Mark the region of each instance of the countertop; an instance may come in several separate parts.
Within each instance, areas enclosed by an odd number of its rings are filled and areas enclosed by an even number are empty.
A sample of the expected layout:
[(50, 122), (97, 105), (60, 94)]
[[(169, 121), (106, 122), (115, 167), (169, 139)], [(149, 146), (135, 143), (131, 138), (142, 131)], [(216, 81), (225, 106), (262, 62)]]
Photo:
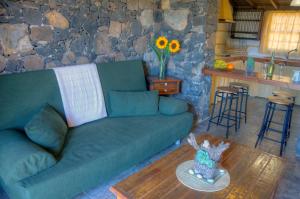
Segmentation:
[(256, 72), (251, 75), (246, 75), (245, 71), (236, 69), (230, 71), (226, 70), (219, 70), (211, 68), (205, 67), (202, 71), (203, 75), (219, 76), (228, 78), (241, 80), (254, 82), (262, 84), (270, 85), (278, 87), (291, 89), (296, 90), (300, 90), (300, 84), (295, 84), (297, 83), (292, 82), (291, 78), (286, 76), (280, 78), (279, 76), (275, 75), (274, 75), (272, 80), (269, 79), (265, 79), (261, 73)]
[[(300, 59), (291, 59), (285, 60), (287, 59), (279, 58), (278, 57), (274, 59), (276, 64), (283, 63), (287, 66), (300, 67)], [(234, 56), (219, 57), (217, 58), (223, 60), (227, 62), (241, 61), (245, 62), (248, 58), (248, 56), (242, 55), (232, 55)], [(270, 62), (271, 58), (272, 57), (253, 57), (256, 62), (264, 63), (266, 62)]]

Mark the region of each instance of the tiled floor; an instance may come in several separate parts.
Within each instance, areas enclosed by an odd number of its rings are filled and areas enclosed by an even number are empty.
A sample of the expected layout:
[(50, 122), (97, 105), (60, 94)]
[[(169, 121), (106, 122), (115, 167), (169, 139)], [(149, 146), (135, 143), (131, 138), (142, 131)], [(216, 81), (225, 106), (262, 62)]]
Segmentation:
[[(288, 142), (283, 158), (286, 158), (287, 167), (278, 188), (276, 196), (277, 199), (300, 199), (300, 160), (295, 159), (295, 148), (296, 140), (300, 135), (300, 106), (295, 107), (293, 118), (291, 136)], [(254, 147), (257, 136), (256, 136), (261, 124), (262, 119), (264, 112), (265, 100), (260, 98), (250, 98), (248, 106), (248, 120), (247, 124), (242, 123), (241, 128), (236, 134), (232, 128), (229, 139), (231, 139), (239, 143), (247, 145), (250, 147)], [(176, 146), (172, 146), (167, 150), (144, 162), (139, 165), (128, 170), (117, 176), (108, 183), (80, 195), (75, 199), (114, 199), (114, 196), (109, 191), (109, 187), (114, 184), (139, 170), (165, 155), (176, 148)], [(258, 147), (259, 149), (275, 155), (279, 155), (279, 144), (268, 141), (263, 141), (261, 145)], [(225, 136), (225, 130), (221, 127), (212, 126), (209, 133), (219, 136)], [(198, 128), (194, 130), (194, 133), (201, 134), (206, 132), (207, 121), (200, 124)], [(7, 199), (7, 197), (0, 189), (0, 199)]]

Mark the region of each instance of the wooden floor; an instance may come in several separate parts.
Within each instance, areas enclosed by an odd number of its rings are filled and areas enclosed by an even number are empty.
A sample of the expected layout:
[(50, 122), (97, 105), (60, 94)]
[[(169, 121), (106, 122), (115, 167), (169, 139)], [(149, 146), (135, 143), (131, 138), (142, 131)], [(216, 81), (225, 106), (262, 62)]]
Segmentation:
[[(298, 136), (300, 137), (300, 106), (295, 106), (293, 117), (292, 125), (291, 136), (288, 141), (288, 143), (283, 155), (287, 163), (287, 166), (283, 175), (283, 177), (279, 185), (275, 199), (300, 199), (300, 160), (295, 157), (296, 150), (295, 148)], [(257, 134), (260, 128), (265, 108), (266, 100), (262, 98), (249, 98), (248, 111), (248, 120), (247, 124), (242, 123), (241, 128), (236, 134), (233, 128), (230, 132), (229, 139), (241, 144), (244, 144), (250, 147), (254, 147), (257, 138)], [(262, 150), (268, 153), (279, 156), (280, 144), (265, 140), (262, 144), (258, 146), (258, 149)], [(213, 135), (225, 137), (225, 133), (224, 128), (212, 125), (209, 132)], [(207, 120), (199, 125), (197, 129), (193, 131), (198, 135), (206, 132), (207, 124)], [(274, 134), (270, 136), (278, 137), (278, 134), (274, 133)], [(280, 117), (277, 117), (277, 120), (280, 120)]]
[[(220, 164), (229, 171), (231, 180), (230, 186), (221, 191), (209, 193), (195, 191), (184, 186), (177, 179), (175, 173), (177, 166), (182, 162), (193, 159), (196, 151), (189, 145), (184, 145), (178, 149), (149, 166), (114, 186), (110, 189), (117, 195), (117, 199), (171, 199), (178, 198), (182, 199), (203, 198), (207, 199), (232, 198), (239, 198), (248, 199), (246, 198), (258, 199), (273, 198), (275, 193), (285, 165), (285, 161), (281, 158), (246, 146), (231, 142), (230, 147), (223, 155)], [(202, 143), (207, 138), (211, 143), (216, 144), (222, 140), (207, 134), (198, 137), (198, 143)]]

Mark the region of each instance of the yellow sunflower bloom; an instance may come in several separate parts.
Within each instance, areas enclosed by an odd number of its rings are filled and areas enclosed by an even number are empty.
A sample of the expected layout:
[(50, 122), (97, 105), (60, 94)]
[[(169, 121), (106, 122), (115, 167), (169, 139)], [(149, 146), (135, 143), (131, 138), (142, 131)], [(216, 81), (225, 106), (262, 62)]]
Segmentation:
[(172, 53), (177, 53), (180, 49), (180, 44), (178, 40), (172, 40), (169, 45), (169, 51)]
[(161, 49), (165, 49), (167, 47), (168, 41), (166, 37), (162, 36), (160, 37), (156, 40), (156, 44), (157, 48)]

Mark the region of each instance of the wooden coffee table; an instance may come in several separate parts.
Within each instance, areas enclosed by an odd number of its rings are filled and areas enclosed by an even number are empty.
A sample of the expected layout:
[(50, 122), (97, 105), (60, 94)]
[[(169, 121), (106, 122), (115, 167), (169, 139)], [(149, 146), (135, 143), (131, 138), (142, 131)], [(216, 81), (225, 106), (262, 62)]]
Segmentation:
[[(252, 148), (229, 141), (231, 144), (229, 149), (224, 153), (220, 163), (225, 168), (229, 171), (231, 179), (230, 185), (222, 191), (212, 193), (200, 192), (190, 189), (181, 184), (177, 179), (175, 172), (178, 165), (183, 162), (194, 158), (195, 151), (190, 145), (184, 145), (149, 166), (134, 174), (126, 179), (111, 187), (110, 190), (116, 195), (117, 199), (196, 199), (203, 198), (207, 199), (228, 198), (238, 198), (242, 199), (251, 198), (264, 199), (273, 198), (277, 188), (277, 185), (283, 172), (285, 164), (284, 159)], [(222, 140), (207, 134), (197, 137), (199, 143), (206, 139), (215, 145)]]

